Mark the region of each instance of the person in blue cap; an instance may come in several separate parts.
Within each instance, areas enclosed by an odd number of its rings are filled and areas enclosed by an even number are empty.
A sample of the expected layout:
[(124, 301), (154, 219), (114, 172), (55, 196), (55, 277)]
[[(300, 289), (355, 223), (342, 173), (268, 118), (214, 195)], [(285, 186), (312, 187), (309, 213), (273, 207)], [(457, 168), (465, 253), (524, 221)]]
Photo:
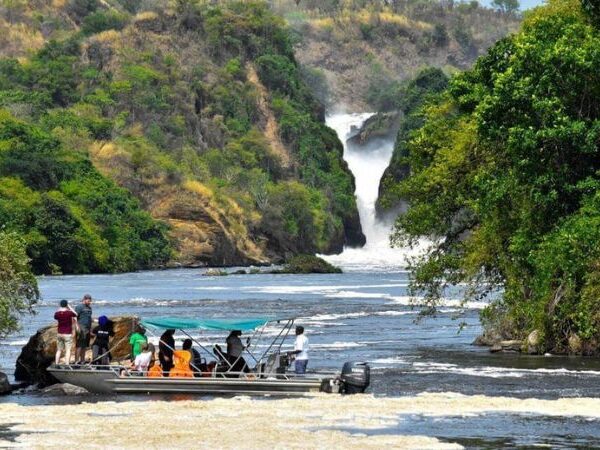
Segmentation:
[(98, 318), (98, 326), (93, 329), (91, 334), (96, 337), (95, 338), (92, 348), (92, 364), (101, 365), (108, 365), (110, 361), (109, 345), (110, 337), (114, 336), (113, 323), (105, 316), (103, 315)]

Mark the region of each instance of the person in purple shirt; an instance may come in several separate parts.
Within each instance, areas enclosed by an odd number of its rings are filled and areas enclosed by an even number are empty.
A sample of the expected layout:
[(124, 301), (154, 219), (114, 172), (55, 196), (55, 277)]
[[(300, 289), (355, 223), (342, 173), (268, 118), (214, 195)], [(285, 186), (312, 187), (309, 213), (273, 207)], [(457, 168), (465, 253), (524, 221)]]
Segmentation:
[(63, 350), (65, 353), (65, 363), (70, 364), (71, 351), (73, 340), (73, 330), (75, 319), (77, 318), (77, 314), (73, 310), (68, 304), (67, 300), (60, 300), (60, 308), (54, 313), (54, 319), (58, 321), (57, 332), (57, 348), (55, 356), (55, 364), (59, 365)]

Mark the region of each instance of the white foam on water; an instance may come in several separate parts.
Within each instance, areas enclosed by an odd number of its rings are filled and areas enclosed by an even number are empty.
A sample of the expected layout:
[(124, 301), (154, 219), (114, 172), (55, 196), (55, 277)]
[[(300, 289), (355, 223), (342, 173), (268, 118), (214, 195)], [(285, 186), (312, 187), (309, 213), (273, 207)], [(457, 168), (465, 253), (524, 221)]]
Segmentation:
[[(488, 306), (488, 303), (484, 301), (468, 301), (466, 302), (460, 299), (455, 299), (443, 298), (437, 301), (437, 306), (454, 308), (459, 309), (483, 309)], [(390, 296), (392, 303), (404, 306), (413, 306), (418, 307), (426, 305), (422, 297), (398, 296)], [(439, 311), (442, 312), (451, 312), (449, 311)]]
[(310, 347), (314, 349), (339, 349), (352, 348), (361, 347), (365, 345), (357, 342), (335, 342), (333, 343), (328, 343), (310, 344)]
[(126, 304), (139, 305), (144, 305), (149, 304), (165, 306), (174, 303), (181, 302), (178, 300), (172, 300), (170, 301), (153, 298), (139, 297), (135, 297), (124, 300), (94, 300), (94, 305), (122, 305)]
[(28, 342), (28, 340), (16, 340), (14, 341), (2, 342), (2, 345), (15, 346), (23, 346), (27, 344)]
[[(340, 291), (362, 289), (407, 287), (408, 283), (386, 283), (384, 284), (367, 284), (327, 285), (312, 285), (294, 286), (288, 285), (284, 286), (280, 285), (254, 286), (249, 286), (241, 287), (240, 290), (253, 293), (278, 294), (302, 294), (309, 293), (325, 295), (334, 294)], [(367, 297), (370, 294), (366, 293)]]
[(297, 322), (302, 323), (303, 323), (312, 327), (320, 328), (321, 327), (326, 327), (343, 326), (346, 324), (342, 322), (324, 321), (322, 321), (302, 318)]
[(418, 372), (424, 374), (449, 373), (459, 374), (469, 376), (496, 378), (521, 378), (529, 376), (573, 376), (577, 377), (584, 376), (600, 376), (600, 371), (588, 370), (572, 370), (563, 368), (551, 369), (546, 368), (532, 369), (525, 369), (487, 366), (475, 367), (460, 367), (454, 364), (429, 362), (425, 363), (415, 362), (412, 367), (418, 368)]
[(390, 294), (384, 293), (368, 293), (356, 291), (349, 291), (344, 290), (336, 292), (323, 295), (328, 298), (382, 298), (387, 299), (392, 298)]
[(408, 363), (404, 358), (397, 356), (392, 356), (394, 357), (381, 358), (369, 360), (369, 364), (374, 368), (390, 368), (408, 364)]
[(306, 318), (309, 320), (327, 321), (332, 320), (346, 319), (351, 318), (355, 318), (369, 316), (370, 314), (366, 312), (357, 312), (353, 313), (349, 313), (329, 314), (321, 314)]
[(194, 287), (190, 289), (197, 290), (226, 290), (231, 289), (227, 287), (215, 286), (208, 286), (204, 287)]
[(380, 316), (394, 316), (413, 315), (418, 313), (418, 311), (409, 311), (387, 310), (385, 311), (360, 312), (329, 314), (320, 314), (309, 317), (302, 317), (297, 320), (301, 322), (313, 326), (319, 325), (324, 326), (330, 326), (335, 325), (340, 326), (345, 324), (339, 321), (346, 319), (355, 319), (363, 317)]

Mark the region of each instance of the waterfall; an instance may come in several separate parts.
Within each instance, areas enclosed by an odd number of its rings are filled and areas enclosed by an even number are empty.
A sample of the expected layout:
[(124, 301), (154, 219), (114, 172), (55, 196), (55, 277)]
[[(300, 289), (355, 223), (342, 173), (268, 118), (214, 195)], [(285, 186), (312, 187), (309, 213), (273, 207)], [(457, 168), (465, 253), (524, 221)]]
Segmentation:
[(366, 238), (366, 245), (361, 248), (345, 248), (340, 255), (319, 255), (333, 264), (339, 266), (346, 270), (370, 268), (374, 270), (387, 270), (400, 267), (406, 267), (407, 263), (408, 249), (390, 248), (389, 236), (392, 230), (393, 220), (386, 222), (377, 219), (375, 209), (380, 180), (391, 159), (394, 146), (394, 140), (377, 138), (365, 145), (354, 145), (349, 140), (353, 126), (359, 128), (374, 113), (359, 113), (355, 114), (337, 114), (328, 116), (325, 121), (329, 127), (335, 130), (344, 147), (343, 157), (354, 176), (356, 187), (355, 194), (362, 228)]

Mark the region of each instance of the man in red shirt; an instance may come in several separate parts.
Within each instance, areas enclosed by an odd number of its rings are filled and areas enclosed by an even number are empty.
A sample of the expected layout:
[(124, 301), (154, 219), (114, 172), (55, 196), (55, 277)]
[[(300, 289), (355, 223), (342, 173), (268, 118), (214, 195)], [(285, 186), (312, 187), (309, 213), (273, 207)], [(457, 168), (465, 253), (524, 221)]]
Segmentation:
[(57, 349), (55, 357), (55, 364), (59, 365), (62, 352), (65, 351), (65, 356), (66, 364), (70, 364), (71, 351), (73, 340), (73, 328), (77, 315), (69, 305), (66, 300), (61, 300), (59, 310), (55, 312), (54, 319), (58, 321), (57, 334)]

